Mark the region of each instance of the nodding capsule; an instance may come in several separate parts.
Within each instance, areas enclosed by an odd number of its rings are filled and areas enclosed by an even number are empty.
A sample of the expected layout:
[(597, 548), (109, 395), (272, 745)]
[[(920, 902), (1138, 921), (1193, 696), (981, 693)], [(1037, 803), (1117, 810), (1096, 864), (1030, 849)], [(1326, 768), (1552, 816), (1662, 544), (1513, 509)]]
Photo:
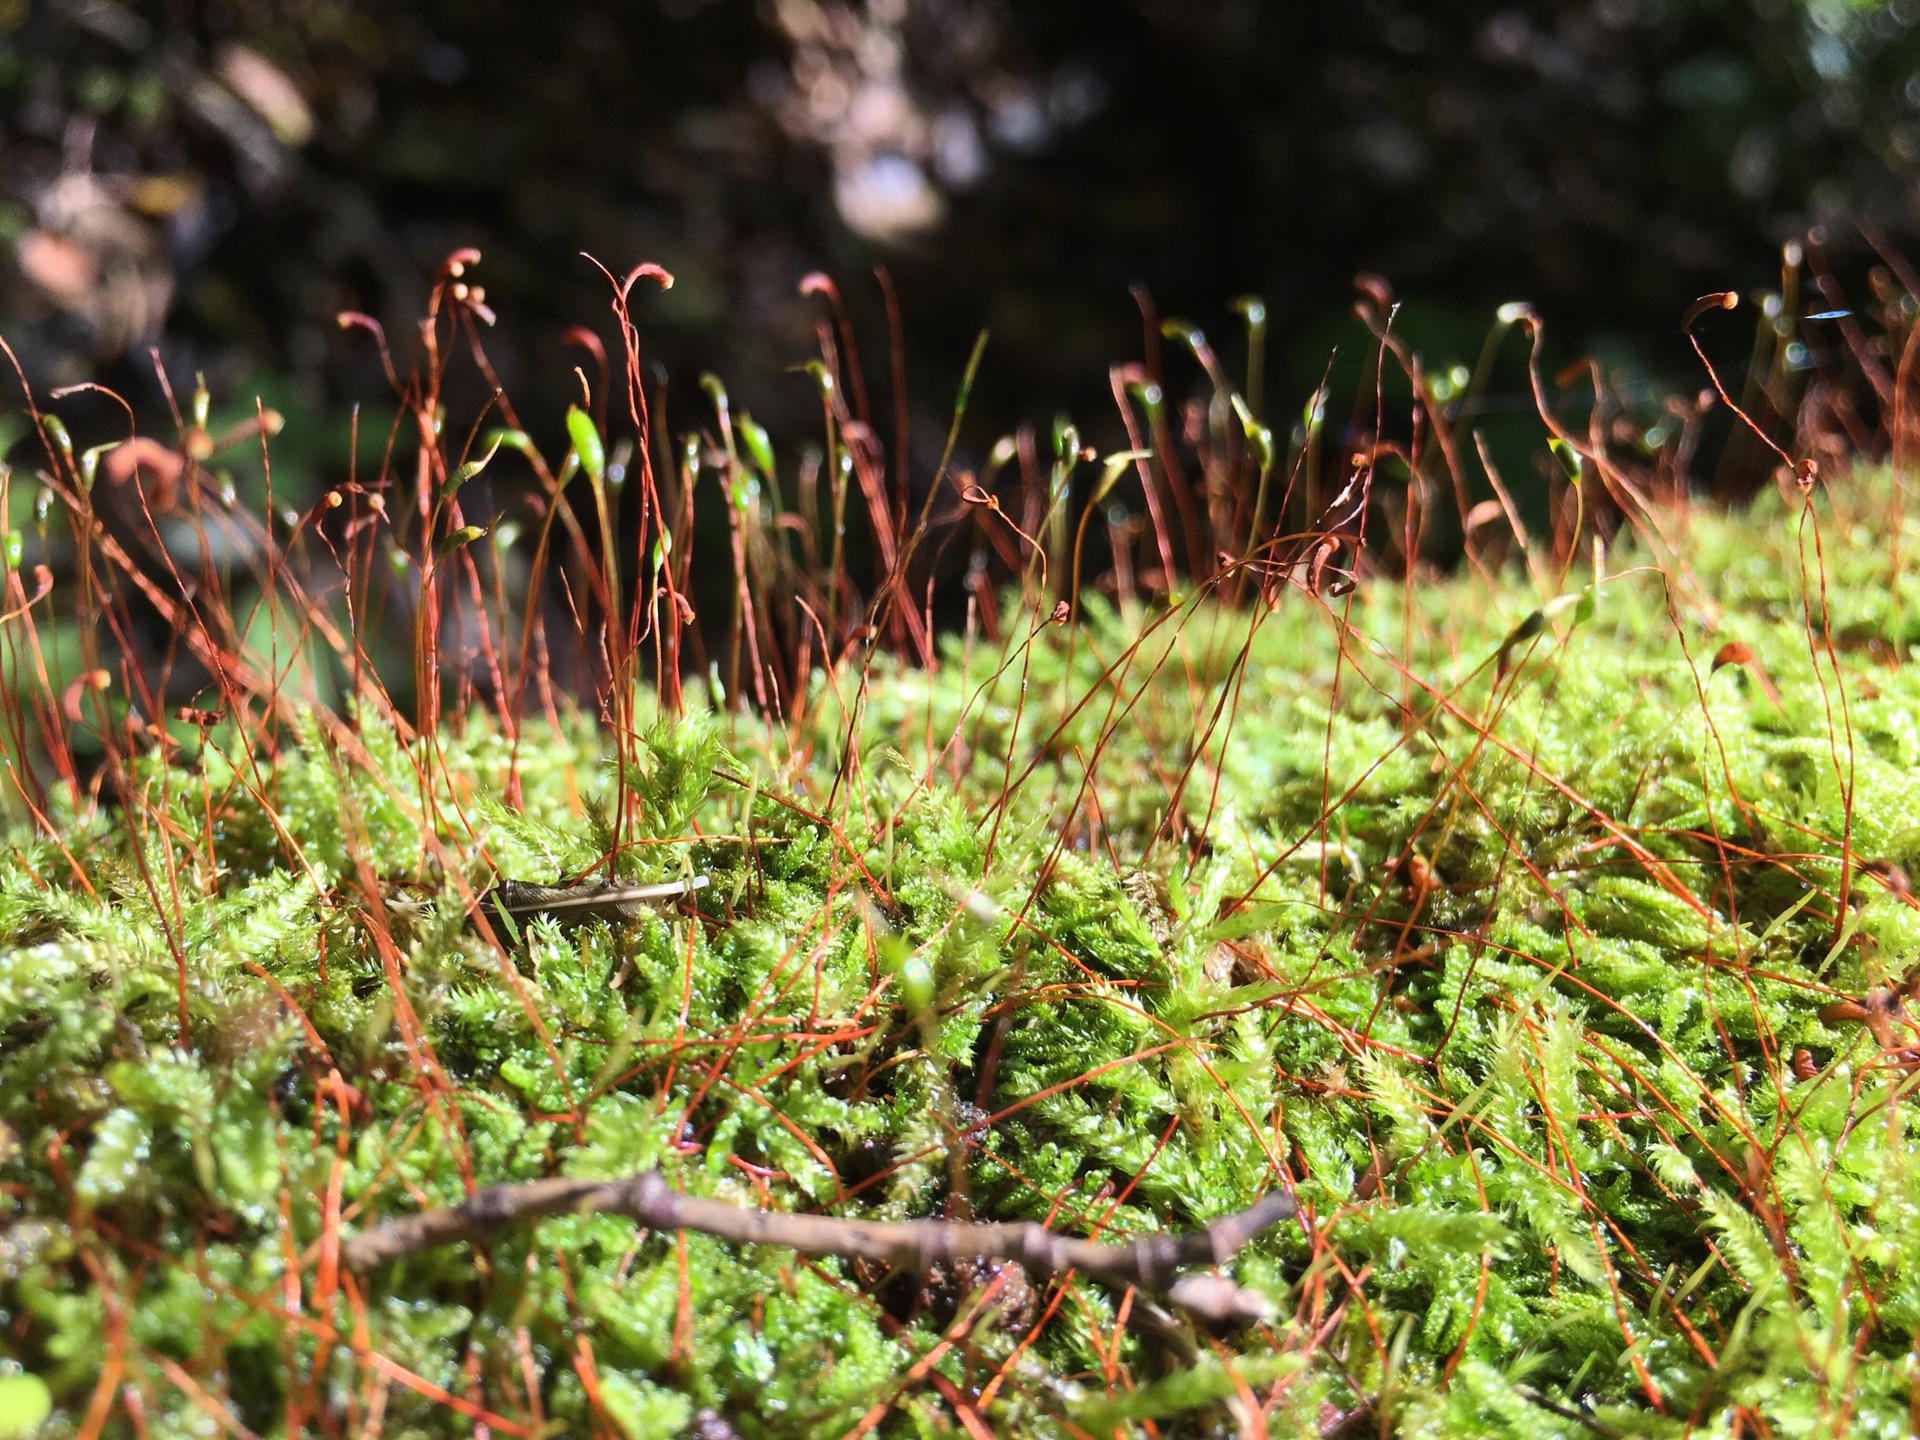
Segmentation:
[(1792, 1060), (1792, 1071), (1797, 1080), (1804, 1082), (1813, 1080), (1817, 1073), (1817, 1066), (1810, 1050), (1802, 1048), (1795, 1051)]

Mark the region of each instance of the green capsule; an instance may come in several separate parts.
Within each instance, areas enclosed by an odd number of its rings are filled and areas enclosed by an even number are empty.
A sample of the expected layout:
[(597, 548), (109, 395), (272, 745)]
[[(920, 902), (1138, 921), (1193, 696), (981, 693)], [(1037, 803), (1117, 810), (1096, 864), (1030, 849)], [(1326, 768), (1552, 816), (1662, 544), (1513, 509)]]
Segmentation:
[(762, 474), (772, 478), (775, 472), (775, 456), (770, 437), (766, 429), (755, 421), (749, 413), (742, 411), (736, 423), (749, 455)]
[(492, 436), (492, 443), (481, 457), (459, 466), (448, 478), (442, 489), (441, 498), (445, 500), (452, 498), (459, 488), (482, 472), (498, 451), (507, 432), (501, 431)]
[(70, 434), (62, 421), (56, 416), (48, 414), (42, 417), (41, 423), (44, 432), (61, 456), (70, 463), (73, 458), (73, 448)]
[(590, 416), (578, 406), (569, 406), (566, 417), (568, 434), (581, 466), (592, 481), (598, 484), (603, 481), (606, 467), (604, 443)]
[(484, 537), (489, 532), (487, 527), (475, 525), (467, 525), (453, 531), (440, 543), (435, 557), (443, 559), (470, 543)]

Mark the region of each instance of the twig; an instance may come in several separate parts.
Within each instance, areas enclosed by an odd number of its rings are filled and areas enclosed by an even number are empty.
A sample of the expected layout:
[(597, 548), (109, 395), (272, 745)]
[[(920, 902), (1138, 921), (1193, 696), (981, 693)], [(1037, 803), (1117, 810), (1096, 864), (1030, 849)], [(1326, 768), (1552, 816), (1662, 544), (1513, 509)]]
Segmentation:
[(1268, 1313), (1265, 1297), (1213, 1275), (1178, 1276), (1185, 1267), (1223, 1264), (1258, 1233), (1298, 1213), (1292, 1197), (1279, 1191), (1196, 1232), (1152, 1234), (1126, 1243), (1106, 1244), (1058, 1235), (1035, 1223), (981, 1224), (926, 1220), (892, 1224), (753, 1210), (672, 1190), (658, 1171), (614, 1181), (554, 1179), (484, 1188), (460, 1205), (430, 1211), (357, 1234), (341, 1249), (342, 1262), (358, 1272), (432, 1248), (489, 1239), (512, 1226), (559, 1214), (605, 1213), (623, 1215), (652, 1230), (692, 1230), (737, 1243), (778, 1245), (804, 1253), (862, 1258), (921, 1273), (938, 1264), (978, 1258), (1016, 1261), (1033, 1274), (1058, 1275), (1075, 1270), (1107, 1284), (1163, 1295), (1201, 1318), (1219, 1322), (1259, 1320)]
[(647, 884), (605, 882), (556, 887), (503, 879), (480, 900), (491, 922), (504, 915), (523, 921), (546, 915), (566, 923), (595, 919), (635, 919), (643, 906), (686, 896), (709, 885), (709, 877), (703, 875), (687, 880)]
[[(644, 906), (656, 905), (692, 894), (708, 886), (711, 878), (702, 874), (691, 879), (648, 884), (602, 881), (555, 887), (503, 878), (479, 897), (468, 915), (483, 915), (501, 936), (517, 933), (519, 926), (536, 918), (550, 917), (567, 926), (595, 919), (612, 921), (636, 919)], [(390, 895), (382, 902), (388, 910), (418, 916), (429, 913), (429, 902), (400, 899)]]

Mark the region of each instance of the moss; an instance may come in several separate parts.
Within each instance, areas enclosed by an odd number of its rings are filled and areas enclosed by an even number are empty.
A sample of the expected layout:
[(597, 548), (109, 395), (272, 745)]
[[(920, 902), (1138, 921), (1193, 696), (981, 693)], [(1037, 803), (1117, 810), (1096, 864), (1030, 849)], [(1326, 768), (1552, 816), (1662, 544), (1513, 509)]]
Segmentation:
[[(976, 1400), (998, 1433), (1218, 1433), (1236, 1396), (1265, 1398), (1279, 1433), (1362, 1411), (1414, 1434), (1903, 1433), (1918, 1302), (1920, 1183), (1908, 1073), (1824, 1005), (1904, 975), (1920, 942), (1920, 912), (1889, 878), (1920, 858), (1920, 672), (1904, 664), (1911, 583), (1828, 512), (1826, 588), (1848, 644), (1810, 644), (1797, 527), (1765, 505), (1741, 518), (1694, 511), (1666, 574), (1616, 559), (1593, 614), (1543, 617), (1518, 578), (1362, 587), (1347, 632), (1303, 595), (1245, 614), (1191, 603), (1129, 624), (1095, 602), (1078, 636), (1047, 627), (1003, 653), (952, 642), (931, 674), (875, 661), (856, 723), (823, 678), (806, 721), (785, 731), (706, 714), (650, 720), (619, 765), (591, 725), (529, 726), (517, 746), (483, 715), (447, 730), (429, 766), (389, 728), (363, 724), (356, 764), (316, 724), (271, 758), (222, 743), (142, 766), (135, 819), (80, 806), (57, 817), (66, 847), (21, 829), (0, 872), (0, 1325), (13, 1361), (51, 1387), (49, 1434), (78, 1432), (104, 1372), (134, 1389), (148, 1434), (203, 1434), (217, 1405), (260, 1434), (381, 1422), (389, 1434), (673, 1432), (710, 1410), (743, 1435), (845, 1434), (880, 1404), (880, 1434), (949, 1433), (956, 1421), (931, 1374)], [(1118, 1325), (1119, 1296), (1071, 1283), (1024, 1338), (987, 1322), (950, 1336), (951, 1306), (846, 1264), (573, 1217), (348, 1282), (331, 1259), (338, 1235), (502, 1180), (623, 1174), (651, 1164), (696, 1194), (863, 1217), (972, 1212), (1109, 1235), (1196, 1224), (1291, 1183), (1309, 1220), (1262, 1237), (1233, 1267), (1275, 1299), (1279, 1321), (1183, 1350), (1151, 1326)], [(455, 876), (551, 880), (597, 861), (618, 833), (622, 874), (710, 876), (699, 908), (565, 930), (540, 920), (504, 955), (460, 923)], [(371, 915), (363, 878), (440, 907)], [(1734, 635), (1756, 659), (1713, 671), (1708, 658)], [(123, 1403), (104, 1433), (135, 1433)]]

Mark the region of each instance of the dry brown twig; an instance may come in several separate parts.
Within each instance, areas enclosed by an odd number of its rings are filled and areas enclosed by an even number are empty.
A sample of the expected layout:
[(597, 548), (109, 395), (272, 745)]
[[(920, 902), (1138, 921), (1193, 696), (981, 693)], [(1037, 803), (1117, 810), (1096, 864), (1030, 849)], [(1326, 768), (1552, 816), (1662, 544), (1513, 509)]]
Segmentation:
[(676, 1192), (655, 1169), (618, 1181), (556, 1179), (483, 1188), (460, 1205), (434, 1210), (361, 1232), (342, 1246), (341, 1259), (348, 1268), (361, 1272), (419, 1252), (462, 1242), (485, 1242), (513, 1226), (560, 1214), (603, 1213), (627, 1216), (646, 1229), (695, 1231), (742, 1244), (771, 1244), (806, 1253), (862, 1258), (915, 1272), (965, 1259), (1014, 1260), (1032, 1274), (1059, 1276), (1073, 1270), (1109, 1285), (1130, 1286), (1165, 1297), (1205, 1321), (1256, 1322), (1269, 1313), (1265, 1297), (1214, 1274), (1179, 1275), (1188, 1266), (1223, 1264), (1258, 1233), (1299, 1213), (1292, 1197), (1280, 1191), (1194, 1232), (1153, 1234), (1127, 1242), (1109, 1244), (1062, 1236), (1033, 1223), (983, 1224), (941, 1221), (873, 1222), (755, 1210)]
[[(600, 880), (553, 886), (501, 878), (472, 904), (468, 918), (483, 915), (499, 936), (517, 936), (520, 927), (535, 918), (551, 918), (568, 927), (599, 918), (610, 923), (636, 919), (644, 906), (654, 906), (695, 894), (709, 885), (709, 876), (701, 875), (689, 879), (647, 884)], [(430, 902), (387, 895), (382, 902), (387, 910), (414, 916), (425, 916), (431, 909)]]

